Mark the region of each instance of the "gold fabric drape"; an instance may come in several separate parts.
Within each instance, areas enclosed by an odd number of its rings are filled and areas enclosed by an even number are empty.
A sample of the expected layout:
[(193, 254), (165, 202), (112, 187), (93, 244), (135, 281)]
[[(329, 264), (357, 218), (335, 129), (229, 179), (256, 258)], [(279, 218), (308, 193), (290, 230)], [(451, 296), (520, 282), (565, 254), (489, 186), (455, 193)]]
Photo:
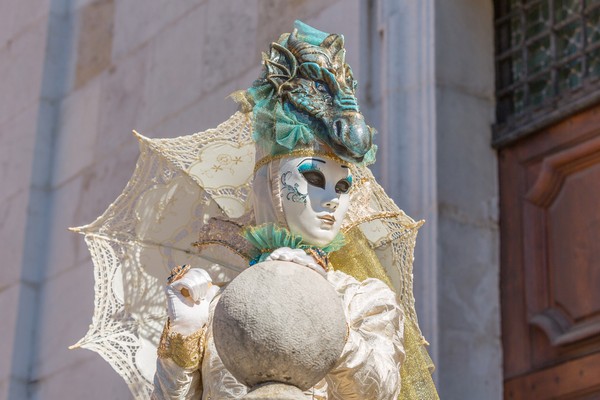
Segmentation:
[[(425, 347), (426, 342), (420, 333), (417, 321), (414, 321), (407, 312), (404, 333), (404, 345), (406, 357), (401, 369), (401, 389), (399, 400), (434, 400), (439, 399), (431, 374), (434, 368), (433, 363)], [(350, 275), (360, 281), (370, 278), (376, 278), (382, 281), (395, 290), (385, 270), (368, 241), (357, 226), (345, 233), (347, 245), (337, 252), (331, 253), (330, 260), (333, 268)], [(406, 308), (411, 305), (401, 304)]]

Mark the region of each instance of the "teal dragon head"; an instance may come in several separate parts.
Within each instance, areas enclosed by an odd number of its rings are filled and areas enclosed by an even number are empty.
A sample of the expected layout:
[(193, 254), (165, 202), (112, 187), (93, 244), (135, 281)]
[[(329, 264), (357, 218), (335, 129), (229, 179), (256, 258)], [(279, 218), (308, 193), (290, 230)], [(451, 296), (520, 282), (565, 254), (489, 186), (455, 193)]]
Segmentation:
[(263, 54), (264, 70), (262, 75), (247, 92), (254, 115), (254, 137), (257, 143), (263, 145), (272, 154), (283, 154), (309, 144), (316, 139), (328, 146), (338, 157), (353, 163), (373, 163), (376, 149), (372, 142), (374, 130), (367, 125), (360, 111), (356, 95), (357, 82), (353, 76), (351, 68), (345, 61), (344, 39), (342, 35), (324, 33), (296, 20), (294, 32), (282, 35), (278, 42), (272, 43), (268, 54)]

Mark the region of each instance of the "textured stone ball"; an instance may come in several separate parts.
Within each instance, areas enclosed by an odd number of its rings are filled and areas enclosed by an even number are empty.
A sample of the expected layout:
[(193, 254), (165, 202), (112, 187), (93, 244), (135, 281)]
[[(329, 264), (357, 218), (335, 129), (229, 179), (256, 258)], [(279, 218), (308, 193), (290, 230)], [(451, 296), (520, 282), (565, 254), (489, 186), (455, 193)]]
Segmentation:
[(225, 366), (236, 379), (250, 387), (266, 382), (280, 382), (290, 384), (306, 390), (318, 383), (338, 361), (345, 344), (347, 329), (345, 318), (340, 298), (329, 282), (313, 270), (290, 262), (272, 261), (258, 264), (244, 271), (230, 283), (224, 291), (215, 309), (213, 320), (213, 330), (216, 349)]

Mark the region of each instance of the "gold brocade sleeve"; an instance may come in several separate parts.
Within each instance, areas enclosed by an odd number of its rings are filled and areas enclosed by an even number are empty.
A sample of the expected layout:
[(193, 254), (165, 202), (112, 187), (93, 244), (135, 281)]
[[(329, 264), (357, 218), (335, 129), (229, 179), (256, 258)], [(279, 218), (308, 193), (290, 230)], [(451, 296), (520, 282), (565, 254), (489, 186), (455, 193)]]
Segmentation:
[(167, 319), (160, 341), (158, 349), (158, 358), (170, 358), (179, 366), (186, 369), (197, 369), (201, 363), (205, 345), (205, 336), (206, 328), (203, 328), (190, 335), (186, 336), (176, 332), (171, 332), (170, 327), (170, 321)]
[(197, 400), (202, 398), (203, 389), (200, 368), (204, 354), (206, 327), (190, 335), (185, 336), (179, 333), (171, 331), (170, 321), (167, 319), (160, 341), (158, 349), (157, 369), (154, 378), (154, 389), (150, 398), (154, 400)]
[[(426, 342), (421, 334), (416, 321), (406, 318), (404, 328), (404, 347), (406, 358), (401, 368), (401, 391), (398, 400), (435, 400), (439, 399), (431, 374), (434, 368), (433, 363), (425, 347)], [(345, 233), (346, 242), (350, 244), (335, 252), (330, 254), (330, 260), (335, 270), (339, 270), (352, 276), (360, 281), (370, 278), (376, 278), (387, 284), (391, 289), (395, 290), (384, 268), (362, 232), (357, 227)], [(411, 313), (406, 313), (407, 318)]]

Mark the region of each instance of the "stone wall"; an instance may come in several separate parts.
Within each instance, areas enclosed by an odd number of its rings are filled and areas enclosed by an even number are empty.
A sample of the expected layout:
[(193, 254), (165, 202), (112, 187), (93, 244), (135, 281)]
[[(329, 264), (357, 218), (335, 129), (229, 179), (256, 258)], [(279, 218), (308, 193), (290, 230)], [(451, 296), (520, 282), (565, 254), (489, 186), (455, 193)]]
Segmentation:
[(459, 0), (436, 0), (436, 44), (435, 49), (436, 69), (438, 239), (438, 353), (439, 383), (442, 399), (462, 399), (466, 393), (470, 399), (502, 399), (502, 356), (500, 336), (499, 275), (498, 183), (496, 153), (490, 146), (491, 130), (495, 112), (494, 91), (494, 75), (493, 8), (492, 1)]
[(370, 118), (381, 131), (378, 173), (386, 190), (409, 215), (426, 221), (418, 235), (414, 267), (416, 304), (423, 333), (431, 343), (429, 350), (437, 366), (434, 376), (442, 399), (500, 399), (502, 395), (502, 354), (500, 341), (498, 199), (496, 155), (491, 146), (491, 125), (494, 120), (494, 55), (492, 1), (456, 0), (425, 0), (417, 1), (379, 0), (371, 2), (365, 13), (372, 54), (362, 58), (372, 62), (366, 72)]
[(2, 273), (0, 277), (0, 304), (2, 319), (0, 330), (2, 341), (0, 348), (0, 398), (7, 398), (10, 390), (13, 394), (12, 398), (25, 398), (25, 390), (28, 379), (28, 363), (24, 356), (23, 344), (28, 345), (32, 342), (32, 328), (27, 318), (22, 318), (23, 313), (35, 312), (37, 301), (38, 281), (34, 268), (25, 267), (29, 247), (26, 242), (29, 215), (39, 211), (28, 207), (31, 198), (45, 191), (44, 187), (39, 185), (43, 171), (34, 170), (36, 154), (41, 144), (36, 140), (44, 135), (37, 121), (47, 108), (40, 101), (45, 62), (49, 8), (48, 2), (26, 2), (15, 0), (0, 3), (0, 75), (0, 101), (0, 177), (4, 187), (0, 191), (0, 253), (2, 257)]
[(358, 66), (359, 26), (359, 1), (279, 0), (244, 1), (200, 0), (181, 1), (153, 0), (44, 0), (9, 0), (0, 4), (0, 94), (0, 149), (1, 171), (5, 189), (0, 192), (1, 253), (4, 267), (0, 287), (3, 321), (1, 331), (4, 343), (0, 347), (0, 399), (129, 399), (129, 389), (104, 360), (88, 350), (66, 350), (86, 333), (93, 311), (93, 268), (82, 237), (67, 231), (67, 227), (90, 223), (118, 196), (133, 172), (138, 153), (137, 142), (130, 130), (135, 129), (147, 136), (170, 137), (200, 131), (218, 125), (236, 110), (236, 106), (227, 96), (233, 91), (248, 87), (260, 72), (260, 55), (279, 34), (290, 30), (294, 19), (301, 19), (320, 28), (345, 34), (350, 63)]
[(397, 203), (415, 218), (428, 220), (419, 235), (415, 266), (415, 289), (420, 319), (439, 370), (435, 375), (443, 399), (496, 399), (501, 397), (501, 356), (499, 336), (496, 156), (489, 145), (493, 118), (493, 45), (492, 0), (341, 0), (324, 2), (317, 0), (188, 0), (7, 0), (0, 3), (0, 137), (0, 176), (5, 187), (0, 193), (0, 253), (4, 267), (0, 282), (0, 303), (2, 311), (0, 358), (0, 399), (121, 399), (131, 397), (125, 384), (97, 354), (84, 350), (66, 350), (86, 333), (93, 311), (93, 268), (82, 237), (67, 231), (67, 227), (90, 223), (118, 196), (134, 170), (138, 150), (132, 129), (153, 137), (171, 137), (207, 129), (226, 119), (237, 107), (227, 96), (235, 90), (248, 87), (259, 74), (260, 53), (298, 18), (326, 31), (345, 33), (349, 62), (360, 82), (359, 99), (369, 122), (379, 130), (380, 153), (376, 173)]

